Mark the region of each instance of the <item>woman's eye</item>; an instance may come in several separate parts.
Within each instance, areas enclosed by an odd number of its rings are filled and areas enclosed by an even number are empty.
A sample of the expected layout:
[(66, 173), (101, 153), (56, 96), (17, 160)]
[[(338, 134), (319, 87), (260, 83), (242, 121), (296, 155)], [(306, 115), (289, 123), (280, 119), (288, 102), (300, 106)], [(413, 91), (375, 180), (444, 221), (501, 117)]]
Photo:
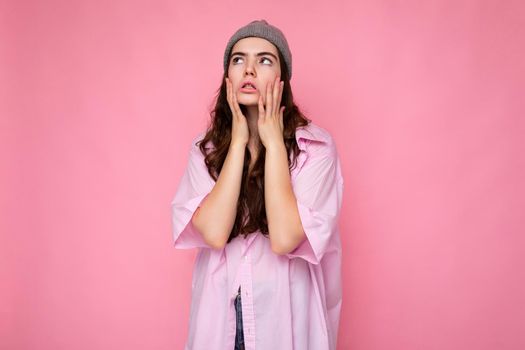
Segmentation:
[[(266, 57), (262, 57), (264, 58), (261, 58), (261, 62), (265, 63), (266, 60), (270, 65), (273, 64), (272, 60)], [(232, 59), (232, 63), (236, 64), (237, 63), (244, 58), (240, 57), (233, 57)]]

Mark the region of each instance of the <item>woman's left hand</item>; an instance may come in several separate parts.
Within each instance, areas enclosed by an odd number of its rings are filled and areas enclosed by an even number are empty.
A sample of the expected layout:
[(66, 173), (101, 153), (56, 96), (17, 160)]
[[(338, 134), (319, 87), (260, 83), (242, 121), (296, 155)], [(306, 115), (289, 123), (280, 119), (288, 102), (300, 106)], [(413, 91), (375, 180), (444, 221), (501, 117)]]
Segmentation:
[(280, 76), (277, 76), (273, 82), (267, 84), (266, 91), (266, 105), (264, 106), (262, 99), (262, 93), (259, 97), (258, 108), (259, 113), (258, 124), (258, 129), (259, 137), (266, 149), (284, 143), (283, 132), (283, 115), (285, 107), (280, 107), (284, 83), (283, 81), (280, 81)]

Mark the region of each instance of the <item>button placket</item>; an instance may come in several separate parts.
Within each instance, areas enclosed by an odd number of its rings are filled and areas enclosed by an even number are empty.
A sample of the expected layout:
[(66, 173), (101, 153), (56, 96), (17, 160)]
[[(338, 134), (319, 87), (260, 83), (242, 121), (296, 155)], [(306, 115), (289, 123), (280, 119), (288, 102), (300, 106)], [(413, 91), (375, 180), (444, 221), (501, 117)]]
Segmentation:
[(253, 305), (253, 295), (250, 291), (252, 290), (251, 259), (251, 254), (247, 251), (243, 256), (244, 263), (240, 268), (241, 277), (244, 282), (243, 287), (241, 292), (244, 292), (243, 301), (244, 301), (242, 305), (243, 309), (243, 324), (245, 337), (244, 337), (246, 348), (253, 348), (255, 345), (255, 323)]

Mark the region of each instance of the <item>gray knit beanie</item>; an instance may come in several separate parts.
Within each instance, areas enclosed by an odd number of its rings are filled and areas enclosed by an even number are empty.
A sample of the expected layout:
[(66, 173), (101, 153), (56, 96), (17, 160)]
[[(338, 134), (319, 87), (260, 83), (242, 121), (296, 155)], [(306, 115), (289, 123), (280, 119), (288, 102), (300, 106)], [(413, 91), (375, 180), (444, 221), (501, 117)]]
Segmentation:
[(241, 39), (248, 37), (259, 37), (268, 40), (278, 48), (283, 57), (289, 72), (289, 77), (291, 80), (292, 72), (292, 56), (286, 39), (281, 30), (274, 26), (269, 24), (266, 20), (263, 19), (259, 20), (255, 20), (237, 30), (229, 40), (226, 47), (224, 55), (224, 69), (226, 72), (228, 65), (228, 60), (231, 50), (236, 42)]

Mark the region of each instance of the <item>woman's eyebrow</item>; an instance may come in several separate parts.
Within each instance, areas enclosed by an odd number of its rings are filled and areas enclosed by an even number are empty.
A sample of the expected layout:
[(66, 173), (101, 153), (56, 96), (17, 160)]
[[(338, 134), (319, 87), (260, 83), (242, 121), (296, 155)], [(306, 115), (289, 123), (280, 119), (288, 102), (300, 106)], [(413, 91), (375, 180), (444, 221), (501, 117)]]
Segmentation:
[[(275, 60), (279, 60), (278, 59), (273, 53), (269, 52), (260, 52), (255, 55), (257, 56), (269, 55), (272, 56)], [(247, 54), (243, 52), (235, 52), (230, 56), (238, 55), (243, 56), (247, 56)]]

